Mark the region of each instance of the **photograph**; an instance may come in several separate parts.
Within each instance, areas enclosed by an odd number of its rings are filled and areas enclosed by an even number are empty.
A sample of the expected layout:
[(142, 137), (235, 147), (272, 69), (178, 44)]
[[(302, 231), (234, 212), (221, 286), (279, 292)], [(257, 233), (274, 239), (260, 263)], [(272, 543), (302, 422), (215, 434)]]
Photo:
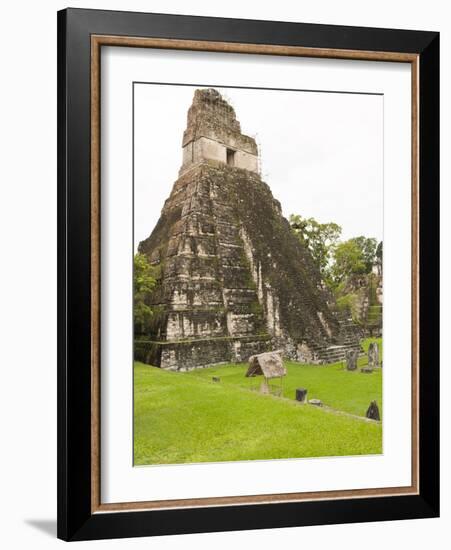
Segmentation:
[(383, 326), (384, 94), (327, 90), (252, 88), (199, 84), (137, 82), (133, 82), (133, 270), (133, 363), (123, 369), (133, 368), (133, 466), (355, 456), (383, 454)]
[(335, 24), (303, 14), (290, 20), (214, 16), (200, 10), (192, 15), (70, 8), (58, 11), (58, 178), (58, 216), (57, 537), (63, 540), (89, 540), (257, 530), (278, 532), (289, 527), (366, 523), (366, 538), (372, 522), (439, 517), (439, 507), (439, 157), (439, 33), (400, 12), (405, 29), (367, 18), (363, 27), (339, 18)]

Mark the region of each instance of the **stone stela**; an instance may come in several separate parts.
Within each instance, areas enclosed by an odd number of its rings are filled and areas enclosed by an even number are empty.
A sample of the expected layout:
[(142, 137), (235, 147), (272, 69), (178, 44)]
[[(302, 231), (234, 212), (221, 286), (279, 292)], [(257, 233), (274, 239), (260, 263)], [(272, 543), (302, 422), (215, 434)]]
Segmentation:
[(379, 367), (379, 350), (378, 343), (376, 342), (372, 342), (369, 344), (368, 351), (368, 366), (371, 368), (375, 368)]
[(357, 363), (359, 354), (357, 350), (351, 350), (347, 352), (346, 357), (346, 369), (349, 371), (355, 371), (357, 368)]

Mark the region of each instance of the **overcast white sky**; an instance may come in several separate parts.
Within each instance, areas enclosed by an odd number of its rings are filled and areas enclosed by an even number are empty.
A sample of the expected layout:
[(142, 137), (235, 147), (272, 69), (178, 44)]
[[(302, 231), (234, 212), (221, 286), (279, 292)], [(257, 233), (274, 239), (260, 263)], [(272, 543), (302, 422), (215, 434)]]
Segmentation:
[[(362, 235), (382, 239), (383, 223), (383, 97), (375, 95), (289, 91), (259, 90), (215, 87), (234, 106), (243, 133), (256, 137), (260, 150), (263, 178), (269, 185), (275, 198), (280, 200), (285, 218), (293, 213), (315, 218), (322, 222), (334, 221), (343, 227), (342, 239)], [(157, 222), (164, 202), (177, 178), (182, 158), (181, 142), (188, 111), (196, 87), (171, 85), (135, 84), (135, 225), (134, 229), (135, 245), (149, 236)]]

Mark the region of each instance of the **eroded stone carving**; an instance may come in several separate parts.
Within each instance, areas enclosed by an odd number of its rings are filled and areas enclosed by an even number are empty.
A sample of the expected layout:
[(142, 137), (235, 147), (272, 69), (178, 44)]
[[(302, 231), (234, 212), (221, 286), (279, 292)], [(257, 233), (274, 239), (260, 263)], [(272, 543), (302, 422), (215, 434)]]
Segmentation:
[(370, 419), (380, 421), (380, 414), (378, 406), (376, 401), (372, 401), (366, 413), (366, 417)]
[(369, 344), (368, 351), (368, 366), (371, 368), (375, 368), (379, 367), (379, 350), (378, 343), (376, 342), (372, 342)]
[(355, 371), (357, 368), (357, 364), (358, 356), (359, 354), (357, 350), (349, 350), (346, 354), (346, 369), (349, 371)]

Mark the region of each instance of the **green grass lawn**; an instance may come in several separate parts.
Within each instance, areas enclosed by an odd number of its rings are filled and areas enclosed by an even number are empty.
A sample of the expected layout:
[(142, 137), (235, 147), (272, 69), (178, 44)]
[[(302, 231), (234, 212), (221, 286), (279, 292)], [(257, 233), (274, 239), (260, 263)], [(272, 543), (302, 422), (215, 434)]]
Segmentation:
[[(376, 400), (382, 417), (382, 369), (376, 369), (370, 374), (362, 374), (359, 369), (352, 372), (346, 370), (344, 362), (330, 365), (304, 365), (295, 362), (285, 361), (284, 363), (287, 368), (287, 375), (283, 380), (283, 396), (290, 399), (295, 399), (295, 388), (307, 388), (307, 399), (317, 398), (321, 400), (324, 404), (335, 409), (359, 416), (365, 416), (366, 412), (371, 401)], [(259, 385), (261, 378), (245, 378), (247, 363), (219, 366), (191, 371), (187, 376), (211, 380), (213, 376), (220, 377), (221, 384), (232, 385), (245, 389), (250, 389)], [(362, 344), (366, 352), (370, 342), (377, 339), (366, 339)], [(360, 357), (359, 362), (359, 367), (367, 364), (367, 357)], [(381, 349), (381, 339), (378, 339), (379, 346)]]
[[(168, 372), (139, 363), (135, 363), (134, 427), (135, 465), (243, 460), (375, 454), (382, 453), (382, 425), (324, 410), (313, 406), (299, 404), (293, 400), (295, 387), (307, 387), (309, 398), (317, 397), (331, 407), (360, 416), (364, 415), (370, 400), (375, 398), (381, 406), (381, 371), (370, 374), (348, 373), (340, 365), (314, 366), (287, 363), (288, 373), (284, 383), (286, 399), (260, 394), (249, 389), (250, 380), (244, 378), (245, 364), (215, 367), (184, 373)], [(220, 383), (210, 381), (213, 376), (220, 376)]]

